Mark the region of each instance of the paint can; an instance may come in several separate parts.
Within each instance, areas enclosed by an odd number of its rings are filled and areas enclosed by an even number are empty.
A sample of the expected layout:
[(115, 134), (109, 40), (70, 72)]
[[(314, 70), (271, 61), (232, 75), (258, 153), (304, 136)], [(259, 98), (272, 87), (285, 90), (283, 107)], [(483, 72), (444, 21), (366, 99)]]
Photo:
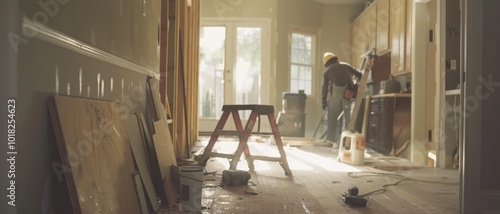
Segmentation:
[(200, 166), (179, 166), (180, 184), (180, 191), (182, 211), (191, 212), (196, 212), (201, 211), (201, 203), (203, 183), (203, 175), (204, 167)]

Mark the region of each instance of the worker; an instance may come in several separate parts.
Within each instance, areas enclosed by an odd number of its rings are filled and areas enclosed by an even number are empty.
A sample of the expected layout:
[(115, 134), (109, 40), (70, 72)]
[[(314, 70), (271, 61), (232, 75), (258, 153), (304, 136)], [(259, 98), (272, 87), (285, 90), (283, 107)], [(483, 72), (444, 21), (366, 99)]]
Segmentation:
[(360, 79), (362, 74), (347, 63), (339, 61), (339, 58), (334, 54), (330, 52), (326, 52), (323, 57), (323, 61), (325, 68), (323, 75), (322, 92), (321, 96), (322, 102), (322, 110), (328, 110), (328, 127), (326, 140), (333, 142), (333, 146), (334, 148), (338, 147), (340, 137), (338, 132), (337, 134), (337, 127), (338, 123), (337, 119), (343, 110), (343, 121), (341, 130), (345, 129), (350, 118), (351, 100), (345, 99), (343, 95), (347, 84), (352, 84), (353, 80), (353, 77)]

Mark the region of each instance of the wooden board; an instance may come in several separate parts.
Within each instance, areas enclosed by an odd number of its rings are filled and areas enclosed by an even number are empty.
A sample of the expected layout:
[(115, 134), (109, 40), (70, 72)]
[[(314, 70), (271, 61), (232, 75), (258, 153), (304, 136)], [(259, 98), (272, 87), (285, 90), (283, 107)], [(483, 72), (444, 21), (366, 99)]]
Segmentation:
[(176, 202), (177, 196), (176, 189), (172, 180), (170, 169), (170, 165), (177, 166), (176, 160), (169, 130), (166, 126), (166, 121), (161, 120), (154, 123), (155, 131), (156, 132), (153, 136), (153, 140), (155, 145), (156, 155), (157, 155), (161, 173), (164, 180), (164, 185), (165, 191), (167, 195), (168, 204), (173, 206)]
[(135, 214), (140, 212), (139, 204), (137, 199), (132, 176), (134, 169), (128, 137), (119, 104), (104, 101), (58, 96), (53, 96), (49, 98), (49, 107), (50, 107), (62, 162), (65, 167), (66, 178), (74, 213), (87, 213), (91, 214), (98, 213), (126, 213)]
[[(143, 140), (140, 131), (143, 129), (139, 127), (138, 119), (136, 115), (128, 115), (126, 120), (127, 132), (129, 137), (132, 150), (137, 167), (142, 181), (146, 190), (148, 196), (149, 202), (153, 208), (153, 212), (155, 212), (160, 208), (155, 191), (151, 174), (148, 168), (149, 161), (146, 157), (146, 153)], [(139, 186), (142, 187), (142, 185)]]
[[(139, 202), (142, 214), (146, 214), (151, 213), (148, 211), (148, 207), (146, 199), (146, 195), (144, 194), (143, 183), (143, 182), (139, 173), (138, 173), (133, 176), (134, 180), (135, 188), (136, 186), (137, 195)], [(155, 213), (154, 211), (153, 213)]]
[[(75, 184), (72, 172), (68, 165), (64, 163), (57, 163), (57, 169), (63, 171), (65, 175), (64, 177), (67, 184), (68, 190), (73, 211), (74, 214), (82, 213), (80, 207), (79, 201), (77, 196), (75, 192)], [(55, 103), (54, 98), (50, 97), (48, 101), (49, 110), (51, 115), (51, 118), (54, 129), (58, 147), (58, 151), (66, 151), (66, 147), (64, 143), (64, 138), (59, 122), (60, 120), (57, 111)], [(66, 152), (59, 152), (62, 162), (68, 159)], [(53, 169), (55, 164), (52, 164)]]
[(143, 135), (143, 139), (145, 143), (144, 145), (146, 153), (147, 160), (149, 160), (149, 167), (155, 188), (157, 194), (162, 202), (167, 200), (165, 192), (163, 186), (163, 180), (161, 174), (157, 156), (156, 151), (152, 137), (148, 128), (148, 126), (143, 114), (138, 114), (139, 122), (142, 126), (142, 130), (141, 134)]

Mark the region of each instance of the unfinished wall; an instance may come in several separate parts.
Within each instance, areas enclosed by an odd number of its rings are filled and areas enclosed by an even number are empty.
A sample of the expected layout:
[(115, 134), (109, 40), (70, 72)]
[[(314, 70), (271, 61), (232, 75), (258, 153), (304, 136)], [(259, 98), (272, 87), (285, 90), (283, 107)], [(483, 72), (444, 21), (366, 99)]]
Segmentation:
[(169, 20), (162, 23), (164, 46), (164, 58), (160, 59), (163, 66), (160, 70), (161, 76), (167, 80), (160, 85), (164, 85), (166, 90), (164, 98), (168, 97), (169, 108), (171, 110), (173, 122), (171, 126), (173, 140), (177, 158), (190, 158), (191, 147), (196, 143), (198, 132), (198, 85), (199, 79), (198, 75), (199, 49), (199, 28), (200, 0), (185, 0), (181, 1), (175, 0), (163, 0), (163, 6), (164, 10), (169, 12), (162, 13), (163, 20)]
[[(47, 106), (47, 99), (50, 95), (57, 94), (125, 102), (128, 112), (143, 112), (145, 105), (145, 93), (144, 86), (147, 74), (157, 73), (159, 64), (158, 47), (159, 1), (131, 1), (111, 0), (107, 1), (89, 0), (55, 1), (22, 1), (14, 7), (19, 9), (18, 13), (9, 15), (16, 18), (14, 33), (22, 38), (15, 46), (19, 49), (16, 54), (17, 59), (16, 68), (11, 69), (16, 75), (15, 86), (17, 90), (16, 108), (17, 112), (17, 148), (16, 197), (17, 213), (46, 213), (50, 210), (54, 210), (58, 213), (68, 213), (69, 204), (64, 179), (61, 179), (61, 169), (50, 165), (59, 162), (59, 155)], [(88, 48), (101, 51), (88, 55)], [(60, 36), (57, 32), (64, 34), (69, 37)], [(92, 130), (80, 130), (85, 133)], [(32, 26), (31, 30), (25, 26)]]

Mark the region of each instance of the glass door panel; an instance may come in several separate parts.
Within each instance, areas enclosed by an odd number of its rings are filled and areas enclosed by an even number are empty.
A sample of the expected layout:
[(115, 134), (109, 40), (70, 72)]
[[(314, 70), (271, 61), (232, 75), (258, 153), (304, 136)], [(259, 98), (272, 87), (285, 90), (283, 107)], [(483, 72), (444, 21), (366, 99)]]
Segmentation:
[(223, 85), (225, 56), (226, 27), (222, 26), (205, 26), (201, 28), (200, 35), (200, 50), (199, 73), (199, 119), (216, 119), (220, 117), (222, 112), (221, 111), (224, 100), (224, 89)]
[[(262, 31), (260, 27), (237, 27), (236, 32), (236, 64), (234, 74), (236, 91), (234, 99), (236, 104), (260, 104), (260, 93), (261, 65), (262, 41), (261, 43)], [(250, 111), (242, 111), (240, 114), (243, 119), (247, 119), (249, 115)]]

